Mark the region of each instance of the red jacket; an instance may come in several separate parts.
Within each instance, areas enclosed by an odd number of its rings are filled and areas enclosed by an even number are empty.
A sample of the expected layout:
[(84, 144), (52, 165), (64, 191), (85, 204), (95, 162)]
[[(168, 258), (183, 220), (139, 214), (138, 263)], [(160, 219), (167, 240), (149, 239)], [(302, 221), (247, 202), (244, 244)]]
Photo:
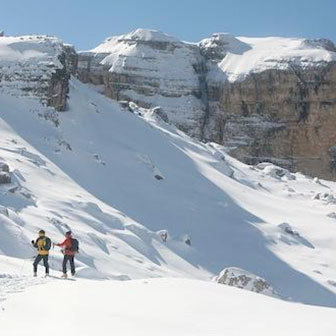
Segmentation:
[(71, 239), (72, 238), (68, 237), (64, 240), (64, 242), (57, 244), (57, 246), (62, 247), (64, 247), (64, 254), (67, 255), (73, 256), (77, 253), (75, 251), (71, 251)]

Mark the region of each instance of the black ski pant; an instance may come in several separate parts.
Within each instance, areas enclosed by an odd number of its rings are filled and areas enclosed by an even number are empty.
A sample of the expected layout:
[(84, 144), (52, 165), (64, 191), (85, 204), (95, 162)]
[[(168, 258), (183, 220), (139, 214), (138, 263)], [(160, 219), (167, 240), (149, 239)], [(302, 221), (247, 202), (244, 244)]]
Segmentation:
[(70, 262), (71, 272), (73, 276), (75, 273), (75, 269), (74, 256), (72, 255), (64, 255), (63, 264), (63, 272), (64, 274), (67, 273), (67, 265), (68, 261)]
[(49, 270), (48, 255), (37, 255), (33, 264), (34, 268), (34, 272), (36, 273), (37, 271), (38, 265), (42, 259), (44, 264), (46, 274), (49, 274)]

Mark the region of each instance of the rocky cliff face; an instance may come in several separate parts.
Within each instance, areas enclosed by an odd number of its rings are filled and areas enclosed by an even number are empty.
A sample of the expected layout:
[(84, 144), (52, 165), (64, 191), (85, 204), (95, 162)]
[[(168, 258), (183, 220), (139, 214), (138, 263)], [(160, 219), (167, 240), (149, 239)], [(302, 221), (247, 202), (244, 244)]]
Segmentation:
[[(230, 53), (226, 57), (218, 59), (212, 55), (207, 56), (209, 70), (217, 67), (217, 73), (213, 69), (208, 76), (208, 87), (210, 106), (210, 116), (206, 135), (208, 139), (225, 144), (233, 155), (239, 159), (250, 164), (255, 164), (262, 161), (270, 161), (294, 171), (301, 171), (307, 174), (315, 175), (330, 179), (336, 179), (336, 155), (334, 126), (336, 121), (336, 49), (330, 41), (322, 40), (281, 39), (244, 39), (239, 42), (225, 36), (221, 38), (229, 42), (226, 46)], [(224, 50), (221, 45), (216, 46), (218, 37), (214, 36), (200, 46), (205, 49)], [(218, 77), (218, 73), (226, 77), (226, 81)]]
[(101, 91), (113, 99), (133, 101), (144, 107), (160, 106), (169, 121), (188, 133), (208, 141), (214, 141), (225, 145), (231, 154), (243, 161), (253, 164), (263, 161), (270, 161), (292, 170), (299, 170), (305, 173), (326, 178), (336, 179), (336, 135), (333, 131), (336, 119), (336, 48), (330, 41), (281, 38), (237, 38), (229, 34), (217, 34), (196, 44), (185, 43), (159, 32), (140, 29), (129, 34), (110, 38), (93, 50), (79, 54), (78, 76), (82, 81), (100, 85)]
[(336, 179), (336, 135), (335, 131), (336, 119), (336, 63), (331, 63), (322, 67), (316, 67), (308, 69), (296, 68), (285, 70), (267, 70), (261, 73), (251, 75), (241, 82), (227, 83), (223, 85), (211, 87), (213, 107), (212, 114), (212, 125), (208, 131), (208, 137), (229, 147), (232, 154), (241, 160), (251, 164), (255, 164), (261, 161), (269, 161), (284, 166), (293, 171), (298, 171), (331, 179)]
[(53, 106), (56, 110), (63, 111), (66, 109), (66, 104), (69, 80), (71, 73), (75, 73), (77, 66), (77, 55), (73, 47), (64, 44), (56, 38), (44, 36), (32, 36), (10, 37), (1, 36), (0, 39), (0, 92), (9, 92), (14, 95), (19, 96), (27, 96), (38, 97), (49, 106)]
[(87, 82), (102, 86), (102, 91), (108, 96), (114, 99), (132, 101), (145, 108), (158, 106), (162, 107), (170, 122), (192, 135), (200, 137), (204, 114), (204, 100), (205, 67), (204, 60), (197, 45), (184, 43), (174, 38), (159, 32), (139, 29), (129, 34), (109, 38), (96, 48), (90, 51), (79, 54), (78, 76), (83, 82)]

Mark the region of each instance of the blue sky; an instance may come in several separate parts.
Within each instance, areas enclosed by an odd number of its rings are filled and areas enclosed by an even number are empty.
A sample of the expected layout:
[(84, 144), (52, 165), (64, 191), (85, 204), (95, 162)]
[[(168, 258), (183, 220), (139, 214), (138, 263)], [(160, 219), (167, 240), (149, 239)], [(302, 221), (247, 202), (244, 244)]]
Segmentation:
[(235, 35), (256, 36), (266, 36), (270, 35), (285, 36), (324, 37), (331, 39), (336, 43), (336, 26), (335, 22), (336, 8), (336, 0), (163, 0), (53, 0), (0, 0), (0, 27), (8, 35), (30, 34), (34, 33), (55, 35), (61, 38), (66, 42), (74, 44), (78, 50), (90, 49), (109, 36), (124, 33), (140, 27), (160, 30), (187, 41), (197, 41), (210, 35), (214, 32), (230, 32)]

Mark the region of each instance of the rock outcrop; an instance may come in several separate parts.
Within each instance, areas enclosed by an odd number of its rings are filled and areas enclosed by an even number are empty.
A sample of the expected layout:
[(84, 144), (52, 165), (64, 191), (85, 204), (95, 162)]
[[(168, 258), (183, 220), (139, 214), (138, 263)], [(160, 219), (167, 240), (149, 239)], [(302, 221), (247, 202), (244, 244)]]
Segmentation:
[(45, 36), (30, 36), (12, 37), (0, 36), (0, 92), (9, 92), (13, 95), (30, 97), (31, 96), (40, 98), (46, 105), (54, 107), (57, 111), (65, 111), (66, 105), (70, 75), (76, 72), (77, 64), (77, 54), (72, 46), (64, 44), (56, 38)]
[(196, 44), (186, 43), (156, 31), (139, 29), (131, 33), (109, 38), (92, 51), (79, 53), (78, 77), (84, 82), (100, 85), (101, 91), (111, 98), (124, 101), (134, 101), (140, 106), (148, 108), (158, 106), (170, 122), (191, 135), (207, 141), (212, 141), (225, 145), (230, 154), (245, 162), (252, 164), (268, 161), (294, 171), (298, 170), (311, 175), (332, 179), (336, 179), (336, 138), (333, 130), (336, 119), (336, 49), (332, 42), (323, 39), (313, 40), (282, 38), (237, 38), (229, 34), (217, 34)]
[(217, 283), (231, 286), (243, 289), (262, 294), (274, 297), (279, 297), (279, 295), (271, 286), (266, 280), (247, 271), (239, 268), (233, 267), (229, 267), (220, 272), (220, 274), (214, 279)]

